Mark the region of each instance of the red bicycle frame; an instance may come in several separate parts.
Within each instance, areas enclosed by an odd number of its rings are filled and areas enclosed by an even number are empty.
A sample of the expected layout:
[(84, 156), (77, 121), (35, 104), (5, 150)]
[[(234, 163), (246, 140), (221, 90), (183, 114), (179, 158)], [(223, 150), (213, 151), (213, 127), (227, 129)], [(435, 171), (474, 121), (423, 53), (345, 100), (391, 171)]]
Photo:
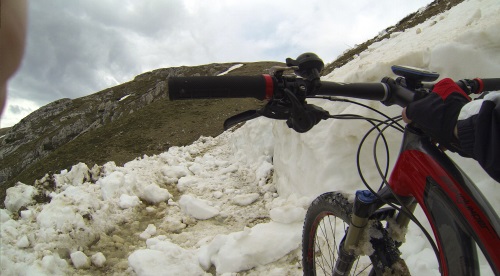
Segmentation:
[(422, 208), (429, 221), (435, 236), (439, 252), (441, 271), (442, 275), (479, 275), (479, 266), (477, 258), (476, 243), (483, 252), (491, 267), (496, 275), (500, 275), (500, 221), (498, 216), (486, 199), (467, 175), (430, 141), (429, 137), (420, 134), (418, 130), (409, 126), (406, 127), (400, 154), (389, 180), (389, 184), (396, 195), (403, 197), (414, 197)]

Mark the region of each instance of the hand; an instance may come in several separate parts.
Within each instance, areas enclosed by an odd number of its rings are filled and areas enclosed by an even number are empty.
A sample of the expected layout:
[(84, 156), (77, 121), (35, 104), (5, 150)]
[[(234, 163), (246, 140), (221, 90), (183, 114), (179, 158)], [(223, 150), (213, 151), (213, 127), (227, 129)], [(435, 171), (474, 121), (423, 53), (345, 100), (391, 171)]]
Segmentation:
[(435, 85), (431, 93), (425, 98), (409, 104), (402, 112), (403, 121), (407, 123), (413, 123), (427, 134), (438, 142), (441, 146), (454, 151), (461, 151), (458, 140), (456, 127), (457, 119), (461, 109), (470, 99), (464, 91), (450, 79), (448, 78), (440, 81)]
[[(403, 108), (402, 113), (402, 118), (405, 123), (408, 124), (412, 123), (412, 120), (409, 119), (406, 114), (406, 108), (407, 107)], [(453, 131), (453, 133), (455, 138), (458, 138), (458, 131), (456, 123)]]

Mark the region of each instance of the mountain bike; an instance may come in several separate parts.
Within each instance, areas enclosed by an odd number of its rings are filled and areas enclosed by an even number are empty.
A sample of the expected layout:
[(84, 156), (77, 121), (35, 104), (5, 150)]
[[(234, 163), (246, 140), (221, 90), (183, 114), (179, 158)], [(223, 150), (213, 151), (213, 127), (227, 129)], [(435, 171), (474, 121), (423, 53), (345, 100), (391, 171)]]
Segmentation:
[[(404, 231), (412, 221), (421, 228), (435, 252), (442, 275), (480, 275), (478, 252), (481, 251), (494, 274), (500, 276), (500, 218), (473, 182), (445, 153), (430, 137), (413, 123), (403, 126), (399, 122), (402, 116), (390, 117), (366, 105), (347, 99), (352, 98), (379, 101), (388, 106), (397, 105), (404, 107), (430, 93), (433, 82), (440, 78), (438, 73), (406, 66), (393, 66), (392, 70), (398, 77), (394, 79), (387, 76), (377, 83), (340, 83), (319, 80), (324, 63), (315, 53), (305, 53), (295, 59), (287, 58), (285, 67), (272, 67), (269, 73), (259, 76), (180, 77), (169, 79), (169, 96), (171, 100), (209, 98), (231, 98), (250, 97), (268, 101), (262, 109), (244, 112), (227, 119), (224, 125), (226, 129), (240, 122), (261, 116), (286, 121), (287, 126), (300, 133), (307, 132), (319, 122), (326, 119), (367, 120), (372, 126), (360, 143), (358, 150), (357, 165), (361, 180), (368, 189), (355, 191), (354, 196), (334, 191), (322, 194), (313, 201), (307, 211), (303, 228), (302, 251), (302, 263), (304, 275), (407, 275), (409, 271), (399, 249), (404, 241)], [(376, 160), (376, 167), (383, 181), (376, 191), (368, 185), (361, 171), (359, 154), (366, 137), (372, 132), (377, 133), (375, 144), (382, 141), (387, 150), (387, 142), (383, 133), (388, 129), (395, 129), (403, 133), (400, 153), (389, 176), (388, 155), (384, 169)], [(383, 119), (370, 118), (352, 114), (330, 115), (328, 111), (307, 102), (306, 98), (317, 98), (358, 104), (381, 115)], [(456, 83), (469, 94), (500, 90), (500, 78), (483, 79), (461, 80)], [(414, 214), (417, 204), (421, 207), (432, 229), (433, 236), (423, 227)]]

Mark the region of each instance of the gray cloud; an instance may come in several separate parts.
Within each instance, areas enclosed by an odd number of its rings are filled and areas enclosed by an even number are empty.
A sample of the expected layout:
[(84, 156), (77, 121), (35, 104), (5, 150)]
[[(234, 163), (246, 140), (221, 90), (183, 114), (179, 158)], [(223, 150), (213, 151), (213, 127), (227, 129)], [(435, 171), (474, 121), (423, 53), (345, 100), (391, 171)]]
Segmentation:
[(10, 112), (12, 112), (14, 114), (20, 114), (24, 112), (29, 112), (34, 111), (29, 108), (24, 107), (17, 105), (10, 105), (9, 108)]

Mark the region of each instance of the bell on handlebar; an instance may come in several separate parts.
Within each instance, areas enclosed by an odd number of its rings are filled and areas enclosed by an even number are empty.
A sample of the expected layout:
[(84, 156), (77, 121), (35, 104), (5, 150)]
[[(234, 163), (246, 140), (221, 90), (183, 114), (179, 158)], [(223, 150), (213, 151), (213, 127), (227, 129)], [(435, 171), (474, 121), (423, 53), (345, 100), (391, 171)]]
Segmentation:
[(320, 73), (324, 67), (324, 63), (316, 54), (308, 52), (303, 54), (299, 55), (296, 60), (287, 57), (286, 62), (287, 66), (297, 66), (299, 70), (295, 70), (295, 74), (306, 79), (310, 80), (319, 79)]

